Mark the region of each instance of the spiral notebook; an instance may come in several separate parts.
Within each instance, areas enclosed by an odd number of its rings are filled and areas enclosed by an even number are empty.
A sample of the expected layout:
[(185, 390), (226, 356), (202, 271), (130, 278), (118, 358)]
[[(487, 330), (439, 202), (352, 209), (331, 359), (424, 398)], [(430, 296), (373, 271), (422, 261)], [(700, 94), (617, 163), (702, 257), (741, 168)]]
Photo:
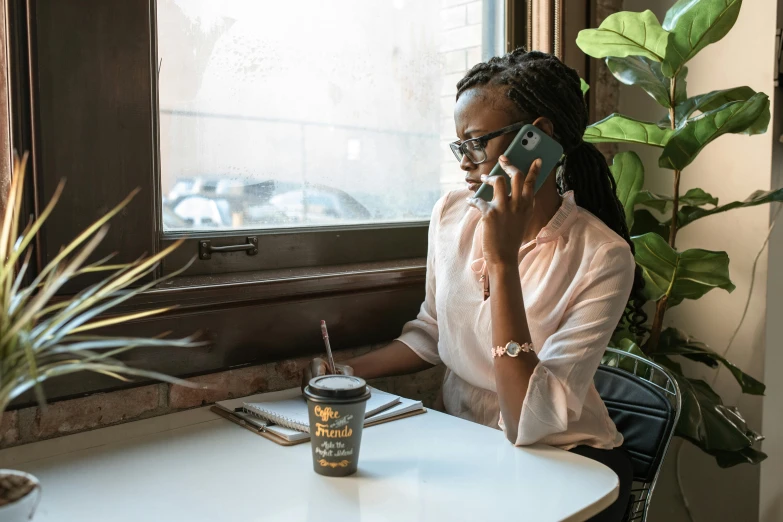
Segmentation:
[[(262, 402), (243, 402), (244, 413), (249, 414), (276, 425), (302, 432), (309, 433), (309, 417), (307, 403), (303, 396), (288, 399)], [(365, 420), (383, 411), (400, 404), (402, 398), (371, 387), (371, 395), (366, 405)]]
[[(264, 409), (273, 413), (289, 413), (284, 416), (300, 425), (304, 421), (303, 427), (309, 423), (305, 400), (298, 387), (286, 390), (259, 394), (248, 397), (220, 401), (211, 407), (211, 411), (227, 420), (278, 444), (284, 446), (296, 445), (309, 441), (310, 437), (308, 432), (275, 424), (255, 414), (249, 413), (244, 404), (265, 405)], [(365, 419), (365, 428), (427, 412), (420, 401), (399, 397), (371, 388), (374, 399), (369, 399)], [(292, 409), (295, 415), (290, 415)], [(282, 417), (278, 420), (286, 421)], [(285, 408), (285, 412), (280, 409)]]

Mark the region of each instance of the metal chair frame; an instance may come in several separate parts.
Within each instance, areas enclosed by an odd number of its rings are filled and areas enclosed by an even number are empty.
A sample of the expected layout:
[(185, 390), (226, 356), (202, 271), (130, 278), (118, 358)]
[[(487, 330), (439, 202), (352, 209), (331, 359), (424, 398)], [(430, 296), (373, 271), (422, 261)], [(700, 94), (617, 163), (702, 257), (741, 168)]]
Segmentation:
[[(671, 403), (674, 409), (674, 420), (664, 443), (663, 451), (652, 481), (648, 482), (634, 481), (631, 492), (633, 497), (626, 520), (644, 522), (647, 517), (651, 498), (662, 466), (666, 456), (678, 422), (681, 409), (681, 393), (677, 382), (667, 369), (656, 363), (638, 355), (613, 348), (607, 348), (602, 365), (616, 368), (635, 377), (657, 388)], [(620, 367), (624, 359), (632, 359), (634, 363), (633, 372)], [(660, 374), (659, 382), (655, 381)]]

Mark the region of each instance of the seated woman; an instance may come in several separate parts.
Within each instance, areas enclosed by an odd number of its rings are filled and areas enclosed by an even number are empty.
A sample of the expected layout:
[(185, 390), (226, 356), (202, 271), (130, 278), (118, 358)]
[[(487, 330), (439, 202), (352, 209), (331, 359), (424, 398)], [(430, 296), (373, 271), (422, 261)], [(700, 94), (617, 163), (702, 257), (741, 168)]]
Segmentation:
[[(340, 370), (367, 379), (419, 371), (440, 363), (447, 367), (442, 390), (445, 412), (502, 430), (514, 445), (541, 443), (580, 453), (610, 466), (620, 476), (621, 490), (617, 502), (600, 515), (601, 520), (620, 520), (627, 506), (631, 480), (630, 460), (620, 446), (624, 443), (593, 384), (593, 378), (611, 336), (623, 314), (633, 326), (645, 320), (635, 298), (643, 282), (636, 271), (632, 245), (614, 180), (600, 151), (582, 140), (588, 119), (578, 74), (551, 55), (518, 50), (473, 67), (457, 85), (455, 154), (467, 176), (468, 190), (449, 192), (435, 204), (430, 225), (425, 298), (417, 318), (406, 324), (400, 337), (385, 347), (348, 361)], [(487, 139), (485, 135), (519, 122), (533, 124), (562, 144), (566, 157), (534, 196), (533, 184), (539, 173), (537, 160), (528, 172), (521, 172), (502, 156), (515, 134), (509, 133)], [(490, 203), (468, 196), (485, 180), (493, 184), (495, 197)], [(485, 178), (498, 160), (511, 179), (511, 197), (503, 177)], [(316, 358), (305, 373), (309, 375), (325, 373), (326, 363)], [(497, 347), (518, 349), (523, 348), (515, 358)]]

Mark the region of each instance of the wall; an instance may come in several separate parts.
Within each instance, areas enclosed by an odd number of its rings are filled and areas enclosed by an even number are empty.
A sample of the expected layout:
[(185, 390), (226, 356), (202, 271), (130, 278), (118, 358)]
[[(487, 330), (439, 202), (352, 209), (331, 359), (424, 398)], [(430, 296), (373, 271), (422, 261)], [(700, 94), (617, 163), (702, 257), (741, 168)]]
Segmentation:
[[(688, 226), (678, 237), (679, 249), (696, 247), (729, 252), (732, 279), (738, 288), (732, 295), (717, 289), (698, 301), (687, 301), (667, 314), (666, 323), (683, 329), (720, 352), (726, 350), (728, 341), (740, 319), (748, 294), (754, 257), (764, 242), (769, 224), (769, 207), (757, 207), (714, 216)], [(748, 85), (756, 90), (772, 94), (775, 47), (776, 0), (755, 0), (743, 4), (739, 19), (731, 33), (721, 41), (707, 48), (689, 64), (688, 93), (692, 95), (739, 85)], [(701, 186), (725, 203), (746, 197), (756, 189), (771, 189), (773, 132), (760, 136), (725, 136), (709, 146), (682, 176), (681, 191)], [(760, 468), (745, 465), (726, 470), (719, 469), (713, 459), (687, 443), (681, 453), (682, 477), (694, 520), (735, 521), (758, 520)], [(747, 317), (727, 356), (755, 378), (764, 378), (765, 334), (765, 310), (767, 302), (767, 253), (760, 258)], [(687, 520), (675, 482), (675, 466), (679, 442), (670, 452), (652, 509), (652, 520)], [(738, 406), (753, 429), (760, 430), (762, 423), (762, 399), (742, 394), (728, 372), (720, 371), (715, 386), (727, 403)], [(656, 103), (641, 90), (624, 86), (621, 96), (621, 111), (641, 119), (656, 121), (662, 114)], [(657, 192), (672, 193), (672, 172), (657, 169), (656, 153), (638, 150), (647, 168), (646, 187)], [(624, 9), (637, 12), (650, 8), (663, 20), (666, 10), (674, 3), (670, 0), (626, 0)], [(691, 372), (711, 382), (716, 374), (702, 365), (691, 365)]]

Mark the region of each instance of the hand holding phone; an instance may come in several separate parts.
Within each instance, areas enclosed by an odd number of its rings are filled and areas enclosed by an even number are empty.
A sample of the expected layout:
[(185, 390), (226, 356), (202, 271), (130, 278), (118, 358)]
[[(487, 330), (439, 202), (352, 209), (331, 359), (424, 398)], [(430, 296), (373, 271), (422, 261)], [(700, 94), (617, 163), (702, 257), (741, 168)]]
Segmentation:
[[(542, 161), (541, 170), (535, 184), (534, 193), (538, 191), (562, 157), (563, 153), (562, 146), (555, 140), (532, 124), (527, 124), (520, 130), (504, 153), (510, 163), (524, 173), (528, 172), (533, 162), (540, 157)], [(487, 183), (483, 183), (476, 192), (476, 197), (490, 202), (493, 197), (493, 187)], [(496, 164), (490, 173), (489, 177), (500, 175), (506, 178), (506, 187), (511, 187), (510, 179), (499, 164)]]

